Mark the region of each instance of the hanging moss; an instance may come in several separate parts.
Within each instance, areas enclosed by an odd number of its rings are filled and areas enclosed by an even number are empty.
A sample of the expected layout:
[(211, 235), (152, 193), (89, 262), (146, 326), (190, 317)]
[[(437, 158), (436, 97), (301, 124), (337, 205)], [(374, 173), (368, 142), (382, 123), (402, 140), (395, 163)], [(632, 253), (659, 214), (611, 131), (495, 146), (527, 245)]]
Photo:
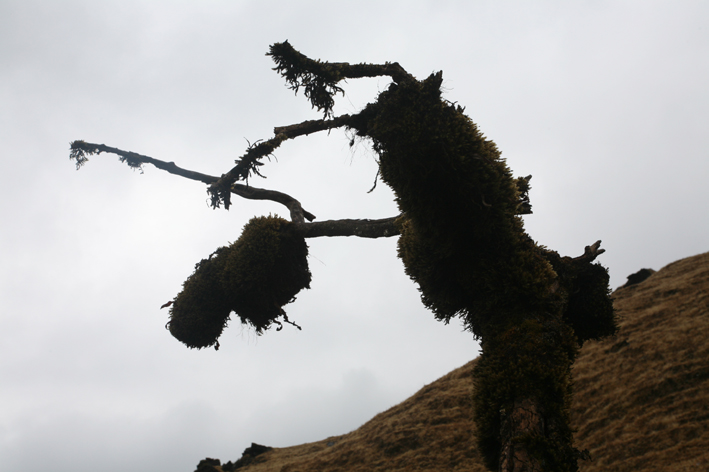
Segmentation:
[(229, 304), (243, 322), (252, 325), (258, 333), (269, 328), (272, 323), (284, 314), (282, 307), (294, 300), (295, 295), (303, 289), (310, 287), (311, 275), (307, 262), (308, 249), (303, 237), (296, 233), (292, 223), (277, 217), (262, 217), (253, 219), (245, 226), (241, 238), (230, 247), (223, 276), (223, 283), (228, 289)]
[(275, 70), (285, 78), (291, 89), (297, 92), (303, 86), (305, 96), (310, 100), (314, 108), (324, 112), (326, 116), (331, 114), (334, 103), (333, 96), (339, 93), (344, 94), (344, 90), (336, 85), (343, 78), (337, 65), (310, 59), (294, 49), (289, 42), (285, 42), (272, 45), (267, 55), (271, 56), (276, 64)]
[(171, 308), (169, 326), (171, 334), (191, 348), (201, 348), (214, 345), (227, 324), (231, 311), (235, 312), (242, 322), (251, 326), (260, 334), (281, 318), (287, 320), (282, 307), (295, 299), (295, 295), (304, 288), (309, 288), (311, 277), (307, 262), (308, 249), (303, 237), (296, 233), (291, 223), (278, 217), (258, 217), (251, 220), (245, 225), (241, 237), (230, 246), (220, 248), (208, 258), (197, 264), (194, 273), (183, 283), (183, 290), (177, 295)]
[(221, 279), (225, 264), (225, 255), (229, 249), (225, 247), (221, 247), (209, 257), (196, 264), (194, 273), (183, 283), (183, 289), (176, 297), (170, 309), (170, 318), (168, 325), (171, 334), (190, 348), (201, 348), (214, 345), (226, 326), (231, 311)]

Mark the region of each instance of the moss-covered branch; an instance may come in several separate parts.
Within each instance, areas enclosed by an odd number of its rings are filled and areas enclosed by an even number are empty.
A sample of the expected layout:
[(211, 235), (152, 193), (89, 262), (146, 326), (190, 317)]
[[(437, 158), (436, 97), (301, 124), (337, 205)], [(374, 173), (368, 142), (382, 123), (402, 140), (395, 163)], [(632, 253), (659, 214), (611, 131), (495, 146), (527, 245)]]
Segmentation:
[[(118, 155), (120, 160), (132, 168), (142, 171), (142, 164), (151, 164), (160, 169), (179, 176), (207, 184), (215, 184), (221, 180), (217, 177), (177, 167), (174, 162), (167, 162), (147, 156), (107, 146), (103, 144), (95, 144), (78, 140), (71, 143), (70, 148), (70, 159), (76, 160), (77, 170), (87, 162), (90, 155), (97, 155), (104, 152)], [(284, 205), (289, 209), (292, 221), (296, 223), (301, 223), (306, 220), (313, 221), (316, 217), (311, 213), (303, 209), (299, 201), (289, 195), (282, 192), (254, 187), (241, 184), (232, 184), (229, 189), (229, 194), (233, 193), (243, 198), (257, 200), (270, 200)]]
[(285, 78), (290, 88), (296, 92), (302, 87), (305, 95), (310, 101), (313, 107), (324, 112), (325, 116), (330, 116), (334, 105), (334, 96), (338, 93), (344, 94), (344, 90), (336, 84), (347, 78), (355, 78), (389, 76), (396, 82), (415, 81), (414, 77), (409, 74), (397, 63), (373, 64), (357, 64), (326, 62), (311, 59), (294, 49), (289, 42), (285, 42), (271, 45), (268, 55), (272, 57), (276, 65), (275, 70)]
[(262, 159), (268, 157), (286, 140), (313, 133), (349, 125), (352, 118), (350, 115), (343, 115), (329, 120), (311, 120), (292, 125), (274, 128), (274, 137), (266, 141), (259, 141), (248, 147), (246, 153), (236, 161), (236, 165), (210, 185), (208, 191), (210, 195), (212, 208), (218, 208), (223, 204), (227, 210), (231, 204), (230, 195), (233, 184), (238, 181), (244, 181), (248, 182), (248, 178), (253, 174), (263, 177), (258, 168), (263, 165)]

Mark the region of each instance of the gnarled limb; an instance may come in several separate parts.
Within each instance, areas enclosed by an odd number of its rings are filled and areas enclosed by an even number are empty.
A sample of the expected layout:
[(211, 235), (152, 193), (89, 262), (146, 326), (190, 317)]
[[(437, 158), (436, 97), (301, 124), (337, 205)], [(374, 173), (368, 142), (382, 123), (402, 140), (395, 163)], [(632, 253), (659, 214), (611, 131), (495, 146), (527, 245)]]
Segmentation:
[(323, 119), (319, 120), (309, 120), (299, 123), (291, 125), (278, 127), (274, 127), (274, 135), (284, 135), (288, 140), (303, 135), (307, 135), (315, 132), (337, 128), (348, 125), (352, 117), (351, 115), (345, 114), (328, 120)]
[(231, 188), (231, 192), (243, 198), (257, 200), (270, 200), (284, 205), (289, 209), (292, 221), (296, 223), (303, 223), (305, 220), (312, 221), (316, 218), (313, 214), (303, 209), (299, 201), (287, 194), (272, 190), (262, 189), (241, 184), (233, 184)]
[[(88, 156), (105, 152), (118, 155), (120, 160), (135, 169), (142, 170), (142, 165), (147, 163), (167, 172), (190, 179), (213, 185), (220, 181), (218, 177), (200, 173), (179, 167), (173, 162), (167, 162), (132, 152), (111, 147), (101, 144), (87, 143), (83, 141), (73, 141), (71, 145), (70, 158), (76, 160), (77, 170), (88, 161)], [(233, 193), (247, 199), (262, 200), (270, 200), (282, 204), (288, 208), (293, 222), (302, 223), (306, 220), (313, 221), (316, 217), (311, 213), (303, 209), (299, 201), (291, 196), (281, 192), (253, 187), (240, 184), (233, 184), (229, 189), (229, 193)]]
[(272, 57), (276, 65), (275, 70), (285, 78), (290, 88), (296, 92), (302, 87), (305, 95), (310, 101), (313, 107), (324, 112), (326, 117), (331, 115), (334, 104), (334, 95), (338, 93), (344, 94), (343, 89), (336, 85), (339, 81), (349, 78), (354, 78), (390, 76), (396, 83), (417, 80), (397, 63), (373, 64), (357, 64), (326, 62), (311, 59), (294, 49), (289, 42), (285, 42), (271, 45), (268, 55)]
[(586, 246), (584, 250), (584, 254), (573, 259), (576, 262), (589, 263), (593, 261), (601, 254), (605, 252), (605, 249), (600, 249), (601, 240), (597, 240), (594, 244), (590, 246)]

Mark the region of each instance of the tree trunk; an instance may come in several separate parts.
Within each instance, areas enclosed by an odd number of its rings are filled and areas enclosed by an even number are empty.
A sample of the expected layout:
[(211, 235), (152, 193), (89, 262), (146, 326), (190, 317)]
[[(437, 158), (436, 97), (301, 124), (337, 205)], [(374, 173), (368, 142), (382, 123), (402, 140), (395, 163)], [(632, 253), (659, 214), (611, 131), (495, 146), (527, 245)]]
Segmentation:
[(539, 460), (533, 457), (524, 442), (517, 439), (521, 437), (540, 436), (544, 434), (544, 420), (537, 401), (527, 398), (516, 400), (510, 412), (502, 413), (501, 430), (501, 442), (502, 442), (499, 472), (539, 472), (543, 470)]
[(507, 326), (499, 326), (499, 331), (482, 338), (482, 352), (475, 370), (475, 406), (478, 446), (488, 470), (502, 472), (577, 472), (577, 454), (573, 446), (573, 437), (569, 422), (568, 412), (571, 396), (571, 367), (577, 348), (572, 329), (555, 316), (531, 313), (525, 319), (511, 320)]

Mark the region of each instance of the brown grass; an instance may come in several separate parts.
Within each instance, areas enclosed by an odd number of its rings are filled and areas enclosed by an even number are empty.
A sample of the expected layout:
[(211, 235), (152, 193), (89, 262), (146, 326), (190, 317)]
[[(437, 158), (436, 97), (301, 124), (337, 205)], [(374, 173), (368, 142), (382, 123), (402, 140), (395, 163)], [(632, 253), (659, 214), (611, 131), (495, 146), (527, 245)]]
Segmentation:
[[(709, 253), (671, 263), (640, 284), (617, 290), (614, 294), (615, 305), (621, 318), (619, 335), (601, 342), (590, 342), (585, 345), (574, 367), (575, 393), (572, 414), (578, 449), (589, 449), (593, 461), (580, 463), (581, 472), (613, 471), (709, 471)], [(472, 379), (474, 360), (425, 387), (405, 401), (376, 416), (357, 430), (317, 442), (273, 450), (256, 458), (256, 462), (239, 470), (244, 472), (357, 471), (484, 471), (474, 444), (474, 425), (472, 421)]]
[(582, 466), (582, 471), (709, 471), (709, 253), (671, 263), (640, 284), (619, 289), (614, 293), (615, 305), (621, 319), (621, 332), (613, 339), (591, 343), (583, 348), (582, 354), (574, 367), (576, 394), (572, 415), (578, 431), (576, 438), (580, 448), (588, 448), (595, 460)]

